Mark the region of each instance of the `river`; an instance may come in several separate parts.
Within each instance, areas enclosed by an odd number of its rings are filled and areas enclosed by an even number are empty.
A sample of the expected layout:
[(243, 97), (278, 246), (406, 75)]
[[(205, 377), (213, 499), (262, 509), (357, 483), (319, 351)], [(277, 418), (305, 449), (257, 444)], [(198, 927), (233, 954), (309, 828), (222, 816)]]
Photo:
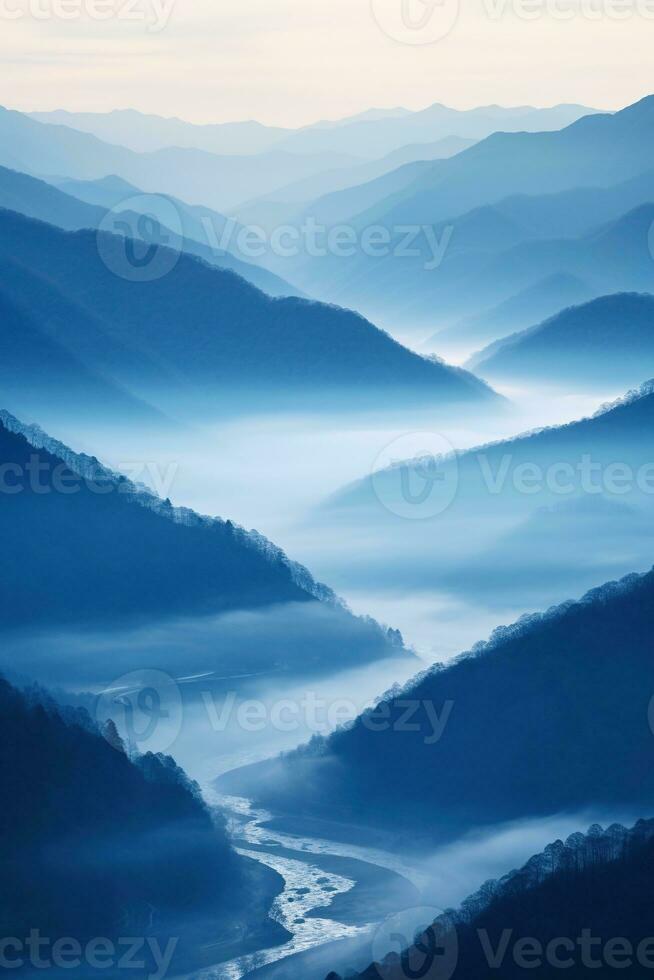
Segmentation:
[[(254, 808), (247, 799), (220, 796), (210, 789), (204, 789), (210, 805), (220, 806), (228, 819), (233, 840), (238, 853), (267, 865), (284, 877), (285, 887), (274, 903), (270, 916), (288, 931), (292, 938), (283, 945), (261, 950), (206, 969), (196, 975), (197, 980), (238, 980), (261, 968), (337, 940), (350, 939), (370, 933), (389, 908), (385, 908), (382, 916), (375, 918), (375, 908), (371, 905), (371, 920), (358, 924), (348, 924), (328, 915), (329, 908), (339, 897), (351, 892), (357, 884), (356, 868), (381, 868), (394, 878), (398, 875), (408, 887), (408, 893), (417, 895), (427, 879), (418, 870), (396, 856), (381, 849), (305, 836), (297, 836), (268, 828), (265, 824), (274, 818), (271, 812)], [(351, 877), (326, 870), (320, 864), (321, 859), (330, 858), (349, 859), (355, 872)], [(407, 890), (397, 901), (407, 900)]]

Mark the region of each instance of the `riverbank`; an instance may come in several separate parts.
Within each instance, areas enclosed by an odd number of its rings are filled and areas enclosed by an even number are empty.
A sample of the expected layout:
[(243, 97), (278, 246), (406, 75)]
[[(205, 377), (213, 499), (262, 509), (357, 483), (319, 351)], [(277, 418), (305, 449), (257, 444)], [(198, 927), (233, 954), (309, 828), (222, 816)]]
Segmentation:
[[(283, 877), (285, 886), (273, 903), (270, 917), (291, 936), (283, 945), (263, 946), (249, 952), (239, 947), (239, 955), (230, 961), (225, 960), (193, 976), (195, 980), (241, 980), (245, 977), (278, 977), (282, 980), (307, 980), (306, 970), (316, 971), (317, 980), (322, 980), (336, 962), (342, 962), (331, 950), (357, 950), (364, 966), (369, 955), (370, 939), (378, 923), (394, 912), (420, 902), (420, 891), (412, 877), (420, 878), (416, 869), (408, 868), (392, 854), (378, 849), (332, 841), (303, 834), (299, 823), (294, 826), (295, 834), (281, 833), (271, 826), (272, 813), (254, 808), (245, 798), (212, 798), (212, 804), (221, 806), (227, 817), (233, 843), (240, 855), (258, 861)], [(331, 964), (319, 977), (323, 963)], [(322, 951), (330, 949), (328, 959), (323, 958)]]
[[(292, 939), (292, 934), (270, 914), (287, 885), (282, 875), (264, 863), (241, 853), (240, 858), (243, 863), (245, 879), (245, 892), (249, 900), (237, 917), (237, 925), (230, 935), (222, 936), (217, 939), (213, 937), (208, 941), (210, 933), (206, 923), (202, 926), (202, 936), (193, 959), (193, 977), (199, 969), (201, 977), (206, 969), (212, 969), (217, 962), (228, 961), (235, 957), (252, 955), (263, 949), (272, 949), (282, 947)], [(186, 977), (188, 972), (184, 972), (178, 978)]]
[[(353, 887), (349, 891), (333, 894), (326, 891), (329, 901), (325, 906), (318, 905), (306, 914), (306, 918), (321, 918), (327, 913), (331, 919), (352, 926), (367, 926), (384, 918), (401, 908), (417, 904), (420, 899), (420, 893), (414, 885), (398, 873), (361, 860), (337, 855), (310, 854), (310, 863), (328, 874), (336, 875), (354, 881)], [(278, 847), (273, 851), (281, 856), (297, 860), (309, 860), (307, 852)], [(270, 852), (271, 848), (250, 846), (251, 851)]]

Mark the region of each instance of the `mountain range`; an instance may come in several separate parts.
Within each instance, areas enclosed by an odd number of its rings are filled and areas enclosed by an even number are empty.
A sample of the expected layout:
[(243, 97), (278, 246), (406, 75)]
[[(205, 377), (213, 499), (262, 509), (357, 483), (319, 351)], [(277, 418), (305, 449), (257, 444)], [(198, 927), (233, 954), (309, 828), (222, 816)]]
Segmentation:
[(265, 192), (270, 192), (285, 184), (335, 167), (352, 165), (358, 159), (347, 153), (303, 155), (274, 150), (264, 155), (219, 155), (198, 149), (172, 146), (145, 153), (141, 153), (105, 142), (90, 134), (65, 126), (39, 122), (21, 113), (0, 107), (0, 165), (44, 177), (62, 177), (91, 180), (115, 174), (147, 191), (177, 196), (190, 203), (223, 210)]
[(311, 204), (310, 212), (314, 210), (313, 203), (322, 197), (376, 180), (408, 164), (424, 161), (449, 158), (474, 144), (474, 140), (451, 136), (427, 143), (414, 143), (403, 146), (379, 159), (322, 173), (281, 187), (270, 196), (243, 203), (233, 213), (243, 224), (262, 225), (271, 229), (278, 225), (302, 223), (307, 205)]
[(479, 206), (494, 203), (510, 195), (555, 193), (580, 187), (606, 187), (639, 175), (651, 169), (651, 141), (649, 124), (654, 116), (654, 97), (650, 96), (616, 113), (585, 115), (564, 128), (549, 132), (495, 132), (474, 146), (449, 160), (437, 161), (416, 181), (411, 182), (404, 191), (373, 212), (359, 212), (356, 222), (405, 223), (436, 223)]
[[(96, 458), (75, 453), (34, 426), (25, 426), (4, 411), (0, 415), (0, 454), (5, 501), (0, 516), (6, 561), (0, 592), (3, 627), (5, 631), (88, 629), (122, 630), (185, 618), (213, 625), (217, 615), (237, 611), (277, 613), (285, 607), (295, 612), (294, 623), (276, 639), (274, 615), (265, 634), (255, 641), (257, 620), (244, 618), (233, 665), (226, 642), (219, 656), (211, 645), (203, 652), (197, 644), (192, 668), (203, 669), (287, 669), (299, 658), (304, 669), (320, 671), (347, 662), (358, 664), (385, 657), (407, 656), (399, 633), (379, 627), (374, 621), (353, 616), (334, 594), (257, 532), (247, 532), (230, 521), (203, 517), (187, 509), (173, 507), (171, 502), (103, 466)], [(307, 633), (319, 629), (321, 635), (313, 638), (311, 655), (306, 652)], [(160, 666), (164, 652), (155, 648), (147, 654)], [(190, 667), (186, 648), (181, 662), (175, 661), (176, 670)], [(171, 650), (172, 632), (165, 643)]]
[[(526, 133), (495, 133), (447, 160), (408, 164), (369, 183), (324, 197), (304, 209), (322, 223), (345, 223), (359, 229), (381, 226), (387, 229), (432, 226), (438, 242), (449, 227), (448, 247), (438, 268), (425, 267), (430, 253), (421, 237), (414, 242), (414, 256), (397, 263), (393, 257), (361, 254), (346, 261), (334, 255), (274, 268), (317, 296), (355, 306), (392, 329), (441, 329), (505, 301), (554, 273), (582, 277), (571, 239), (592, 235), (603, 224), (618, 223), (627, 212), (654, 199), (649, 136), (654, 110), (654, 96), (616, 113), (589, 115), (556, 132)], [(609, 263), (587, 270), (589, 296), (610, 291), (597, 284), (612, 271)], [(511, 262), (518, 247), (527, 253), (514, 274)], [(617, 287), (624, 289), (646, 288), (635, 281)], [(501, 273), (496, 286), (493, 279), (499, 268)]]
[[(650, 461), (651, 448), (650, 427), (654, 417), (654, 382), (649, 381), (616, 401), (603, 406), (596, 414), (561, 426), (550, 426), (435, 459), (434, 464), (447, 480), (454, 475), (458, 484), (454, 498), (446, 512), (437, 517), (439, 524), (447, 518), (461, 516), (469, 509), (491, 513), (506, 507), (512, 510), (531, 511), (545, 501), (552, 502), (557, 496), (555, 483), (548, 485), (544, 482), (539, 491), (520, 492), (511, 477), (516, 468), (526, 466), (546, 468), (559, 464), (575, 468), (585, 453), (597, 464), (615, 463), (617, 450), (621, 462), (636, 468)], [(405, 459), (347, 486), (326, 500), (323, 507), (328, 511), (339, 512), (343, 520), (350, 509), (358, 522), (364, 517), (373, 522), (387, 523), (394, 520), (393, 505), (399, 506), (402, 487), (399, 478), (404, 470), (419, 475), (419, 459)], [(592, 492), (578, 479), (575, 484), (576, 493), (557, 494), (570, 497)], [(648, 495), (644, 492), (638, 499), (644, 501)], [(634, 484), (632, 497), (639, 495)], [(629, 499), (630, 494), (624, 494), (622, 499)]]
[[(592, 237), (630, 219), (627, 213), (654, 200), (654, 187), (647, 140), (654, 100), (648, 98), (615, 114), (586, 112), (580, 106), (549, 110), (477, 110), (459, 113), (437, 105), (421, 113), (392, 112), (338, 124), (309, 127), (273, 143), (265, 152), (295, 159), (290, 167), (279, 161), (283, 177), (266, 186), (275, 168), (258, 149), (243, 157), (220, 157), (191, 143), (219, 129), (117, 113), (84, 117), (79, 124), (115, 140), (121, 130), (151, 132), (157, 148), (139, 153), (125, 146), (103, 143), (96, 135), (5, 110), (0, 114), (0, 131), (6, 130), (6, 165), (47, 176), (69, 192), (114, 173), (134, 189), (170, 196), (181, 214), (189, 249), (215, 263), (222, 262), (276, 296), (302, 292), (361, 310), (397, 335), (415, 340), (416, 332), (438, 332), (424, 349), (471, 350), (500, 337), (493, 328), (475, 327), (474, 321), (508, 304), (524, 313), (526, 321), (507, 323), (507, 334), (557, 312), (565, 305), (612, 291), (646, 290), (645, 257), (612, 270), (612, 255), (593, 255)], [(362, 249), (346, 259), (336, 255), (308, 256), (303, 248), (291, 258), (270, 251), (254, 261), (231, 246), (232, 259), (214, 253), (231, 203), (203, 193), (206, 179), (235, 188), (249, 179), (250, 167), (267, 175), (251, 194), (240, 194), (239, 220), (272, 228), (288, 223), (299, 228), (308, 218), (329, 229), (342, 222), (361, 232), (376, 225), (391, 229), (431, 226), (439, 247), (436, 269), (431, 244), (418, 234), (411, 256), (396, 262), (395, 248), (381, 258)], [(345, 159), (337, 141), (332, 151), (314, 149), (338, 134), (352, 134), (366, 132), (367, 163)], [(434, 147), (442, 139), (479, 141), (445, 160), (420, 159), (422, 141)], [(369, 141), (370, 133), (390, 126), (405, 137), (382, 152)], [(195, 189), (194, 208), (187, 207), (188, 195), (174, 182), (180, 170)], [(323, 178), (350, 185), (312, 200)], [(321, 166), (301, 175), (292, 167), (322, 152)], [(159, 145), (165, 132), (187, 133), (185, 146)], [(221, 172), (220, 158), (239, 170), (238, 179)], [(372, 180), (357, 184), (357, 170), (367, 168)], [(252, 271), (252, 265), (265, 267), (279, 279), (266, 279), (267, 271)], [(366, 156), (348, 141), (349, 155)], [(206, 244), (207, 224), (212, 227), (212, 242)], [(174, 154), (200, 155), (190, 162)], [(243, 132), (262, 132), (245, 123)], [(566, 128), (547, 131), (554, 122)], [(76, 122), (75, 116), (51, 117)], [(418, 143), (410, 136), (415, 126)]]
[[(238, 207), (238, 217), (247, 224), (296, 224), (296, 207), (333, 191), (370, 180), (408, 162), (448, 157), (499, 128), (510, 130), (555, 129), (590, 111), (580, 106), (559, 106), (548, 109), (487, 107), (483, 109), (460, 111), (436, 104), (420, 112), (371, 112), (333, 124), (324, 123), (294, 131), (266, 127), (253, 122), (199, 126), (176, 119), (165, 119), (128, 110), (105, 114), (56, 112), (25, 115), (5, 109), (0, 111), (0, 134), (6, 137), (5, 156), (0, 155), (2, 165), (49, 178), (95, 180), (113, 174), (147, 191), (174, 196), (192, 204), (227, 211)], [(271, 207), (271, 201), (281, 202), (282, 207)]]
[(426, 351), (436, 348), (465, 350), (476, 343), (484, 343), (491, 339), (504, 338), (523, 329), (525, 324), (542, 321), (569, 307), (579, 305), (592, 298), (592, 287), (570, 273), (553, 273), (526, 287), (491, 308), (464, 318), (428, 338), (422, 346)]
[(299, 291), (262, 267), (242, 260), (220, 244), (228, 228), (230, 242), (238, 242), (239, 225), (229, 226), (227, 218), (209, 209), (185, 205), (181, 200), (161, 195), (147, 194), (118, 177), (109, 177), (93, 181), (60, 180), (54, 185), (26, 174), (0, 167), (0, 207), (43, 221), (69, 231), (104, 228), (119, 229), (126, 223), (132, 237), (141, 238), (139, 215), (153, 216), (159, 223), (158, 234), (171, 248), (192, 254), (217, 267), (233, 271), (271, 296), (302, 295)]
[(62, 125), (92, 134), (105, 141), (127, 147), (138, 152), (151, 152), (173, 146), (198, 149), (217, 154), (261, 154), (275, 149), (297, 154), (322, 154), (332, 152), (351, 154), (365, 158), (382, 157), (410, 143), (429, 142), (452, 136), (478, 140), (501, 128), (507, 131), (558, 129), (583, 115), (597, 111), (583, 106), (561, 105), (543, 109), (526, 106), (509, 108), (491, 106), (470, 110), (456, 110), (440, 104), (436, 104), (415, 112), (404, 109), (374, 110), (332, 122), (324, 121), (295, 130), (266, 126), (253, 121), (203, 125), (197, 125), (178, 119), (147, 115), (131, 110), (119, 110), (108, 113), (74, 113), (62, 111), (32, 113), (31, 117), (39, 122)]
[(638, 384), (645, 375), (654, 374), (654, 297), (649, 294), (617, 293), (594, 300), (587, 304), (567, 308), (544, 322), (494, 343), (471, 358), (466, 366), (487, 378), (494, 380), (537, 380), (546, 384), (605, 385), (618, 384), (626, 387)]
[(368, 712), (327, 738), (317, 737), (291, 754), (227, 774), (217, 781), (222, 791), (249, 796), (276, 812), (324, 818), (339, 824), (384, 829), (395, 834), (398, 846), (415, 852), (480, 827), (595, 807), (644, 811), (654, 803), (654, 784), (651, 774), (651, 699), (654, 688), (654, 667), (649, 649), (654, 607), (654, 571), (596, 589), (581, 599), (497, 629), (490, 639), (447, 665), (436, 665), (402, 688), (389, 692)]
[(469, 373), (413, 353), (355, 313), (296, 298), (272, 299), (232, 272), (215, 268), (184, 252), (179, 253), (160, 243), (134, 243), (120, 236), (83, 230), (73, 234), (5, 210), (0, 214), (0, 282), (7, 296), (62, 345), (91, 368), (173, 414), (212, 403), (255, 410), (262, 404), (270, 409), (275, 403), (332, 404), (336, 391), (353, 402), (379, 403), (380, 393), (393, 393), (398, 405), (404, 401), (501, 403), (489, 387)]
[(449, 596), (452, 601), (474, 601), (477, 606), (512, 615), (532, 608), (534, 603), (556, 603), (606, 577), (618, 577), (650, 566), (654, 537), (651, 530), (653, 496), (651, 431), (654, 420), (654, 390), (650, 381), (615, 402), (604, 405), (596, 414), (561, 426), (552, 426), (447, 455), (434, 455), (426, 439), (424, 455), (399, 460), (351, 484), (326, 499), (314, 516), (315, 525), (332, 534), (347, 528), (357, 543), (356, 556), (345, 572), (352, 587), (363, 574), (367, 583), (402, 593), (409, 587), (429, 602), (431, 595)]

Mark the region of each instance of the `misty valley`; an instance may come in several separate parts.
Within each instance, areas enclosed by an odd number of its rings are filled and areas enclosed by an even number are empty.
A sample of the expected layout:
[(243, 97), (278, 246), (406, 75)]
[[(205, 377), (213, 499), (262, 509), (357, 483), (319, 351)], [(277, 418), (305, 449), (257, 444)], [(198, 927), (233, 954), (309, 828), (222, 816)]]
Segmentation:
[[(386, 102), (407, 96), (401, 80), (457, 39), (445, 5), (379, 0), (353, 6), (335, 28), (327, 10), (289, 12), (287, 0), (237, 11), (125, 8), (58, 18), (17, 8), (3, 27), (31, 53), (18, 56), (8, 40), (5, 61), (32, 75), (54, 37), (65, 46), (53, 62), (63, 74), (37, 101), (8, 80), (0, 131), (0, 975), (119, 980), (462, 980), (610, 976), (614, 969), (641, 979), (654, 971), (654, 657), (654, 96), (598, 98), (584, 105), (568, 73), (566, 99), (544, 82), (532, 105), (480, 104), (504, 70), (470, 69), (476, 92), (458, 109), (414, 94), (411, 107), (371, 109), (378, 56), (358, 65), (357, 110), (321, 118), (318, 82), (293, 99), (275, 94), (306, 44), (326, 36), (315, 72), (329, 64), (330, 90), (348, 92), (349, 28), (384, 44)], [(201, 110), (174, 71), (164, 85), (154, 66), (211, 42), (210, 76), (220, 75), (224, 101)], [(101, 86), (102, 100), (72, 97), (67, 76)], [(543, 76), (561, 67), (544, 22)], [(175, 88), (189, 106), (183, 118), (167, 111)], [(255, 120), (233, 107), (250, 87)], [(283, 37), (303, 24), (291, 53)]]

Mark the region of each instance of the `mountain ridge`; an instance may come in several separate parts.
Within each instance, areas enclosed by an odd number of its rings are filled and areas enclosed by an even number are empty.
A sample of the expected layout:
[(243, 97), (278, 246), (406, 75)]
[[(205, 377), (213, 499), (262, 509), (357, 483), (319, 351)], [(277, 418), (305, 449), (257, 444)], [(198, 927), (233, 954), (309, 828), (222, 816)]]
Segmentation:
[(631, 292), (599, 297), (585, 304), (569, 307), (542, 322), (500, 340), (480, 351), (466, 362), (466, 367), (491, 377), (539, 377), (551, 384), (571, 377), (581, 383), (594, 381), (598, 383), (609, 381), (631, 384), (645, 373), (654, 374), (654, 298), (651, 294)]
[[(329, 398), (329, 391), (351, 391), (352, 397), (374, 402), (378, 391), (396, 390), (403, 399), (472, 402), (477, 400), (503, 403), (488, 385), (467, 372), (415, 354), (359, 315), (341, 308), (295, 298), (271, 298), (231, 271), (217, 268), (194, 256), (157, 246), (153, 257), (171, 270), (154, 281), (133, 281), (134, 269), (128, 264), (123, 237), (89, 231), (65, 232), (45, 223), (6, 211), (0, 211), (0, 254), (7, 263), (20, 264), (82, 310), (124, 355), (111, 368), (114, 378), (156, 405), (163, 398), (171, 409), (171, 389), (176, 388), (175, 408), (180, 408), (179, 392), (186, 390), (196, 404), (199, 397), (242, 404), (244, 388), (251, 408), (252, 384), (269, 405), (282, 396), (287, 400)], [(67, 347), (74, 342), (65, 319), (59, 322), (58, 340)], [(40, 306), (39, 316), (48, 317), (48, 309)]]
[[(229, 773), (217, 782), (226, 791), (248, 796), (284, 815), (299, 807), (299, 812), (361, 826), (377, 825), (397, 835), (397, 848), (411, 850), (461, 836), (466, 830), (596, 806), (643, 808), (654, 803), (654, 784), (647, 770), (652, 735), (648, 723), (654, 668), (647, 652), (654, 605), (654, 570), (600, 586), (581, 597), (495, 630), (491, 637), (447, 664), (437, 664), (386, 696), (352, 723), (326, 738), (317, 736), (305, 746), (275, 760)], [(446, 721), (436, 739), (419, 708), (429, 702)], [(400, 726), (407, 704), (417, 706), (412, 734)], [(386, 760), (382, 771), (371, 762), (381, 756)], [(392, 785), (393, 808), (385, 806)], [(565, 748), (575, 745), (573, 757)], [(618, 745), (613, 732), (621, 732)]]

